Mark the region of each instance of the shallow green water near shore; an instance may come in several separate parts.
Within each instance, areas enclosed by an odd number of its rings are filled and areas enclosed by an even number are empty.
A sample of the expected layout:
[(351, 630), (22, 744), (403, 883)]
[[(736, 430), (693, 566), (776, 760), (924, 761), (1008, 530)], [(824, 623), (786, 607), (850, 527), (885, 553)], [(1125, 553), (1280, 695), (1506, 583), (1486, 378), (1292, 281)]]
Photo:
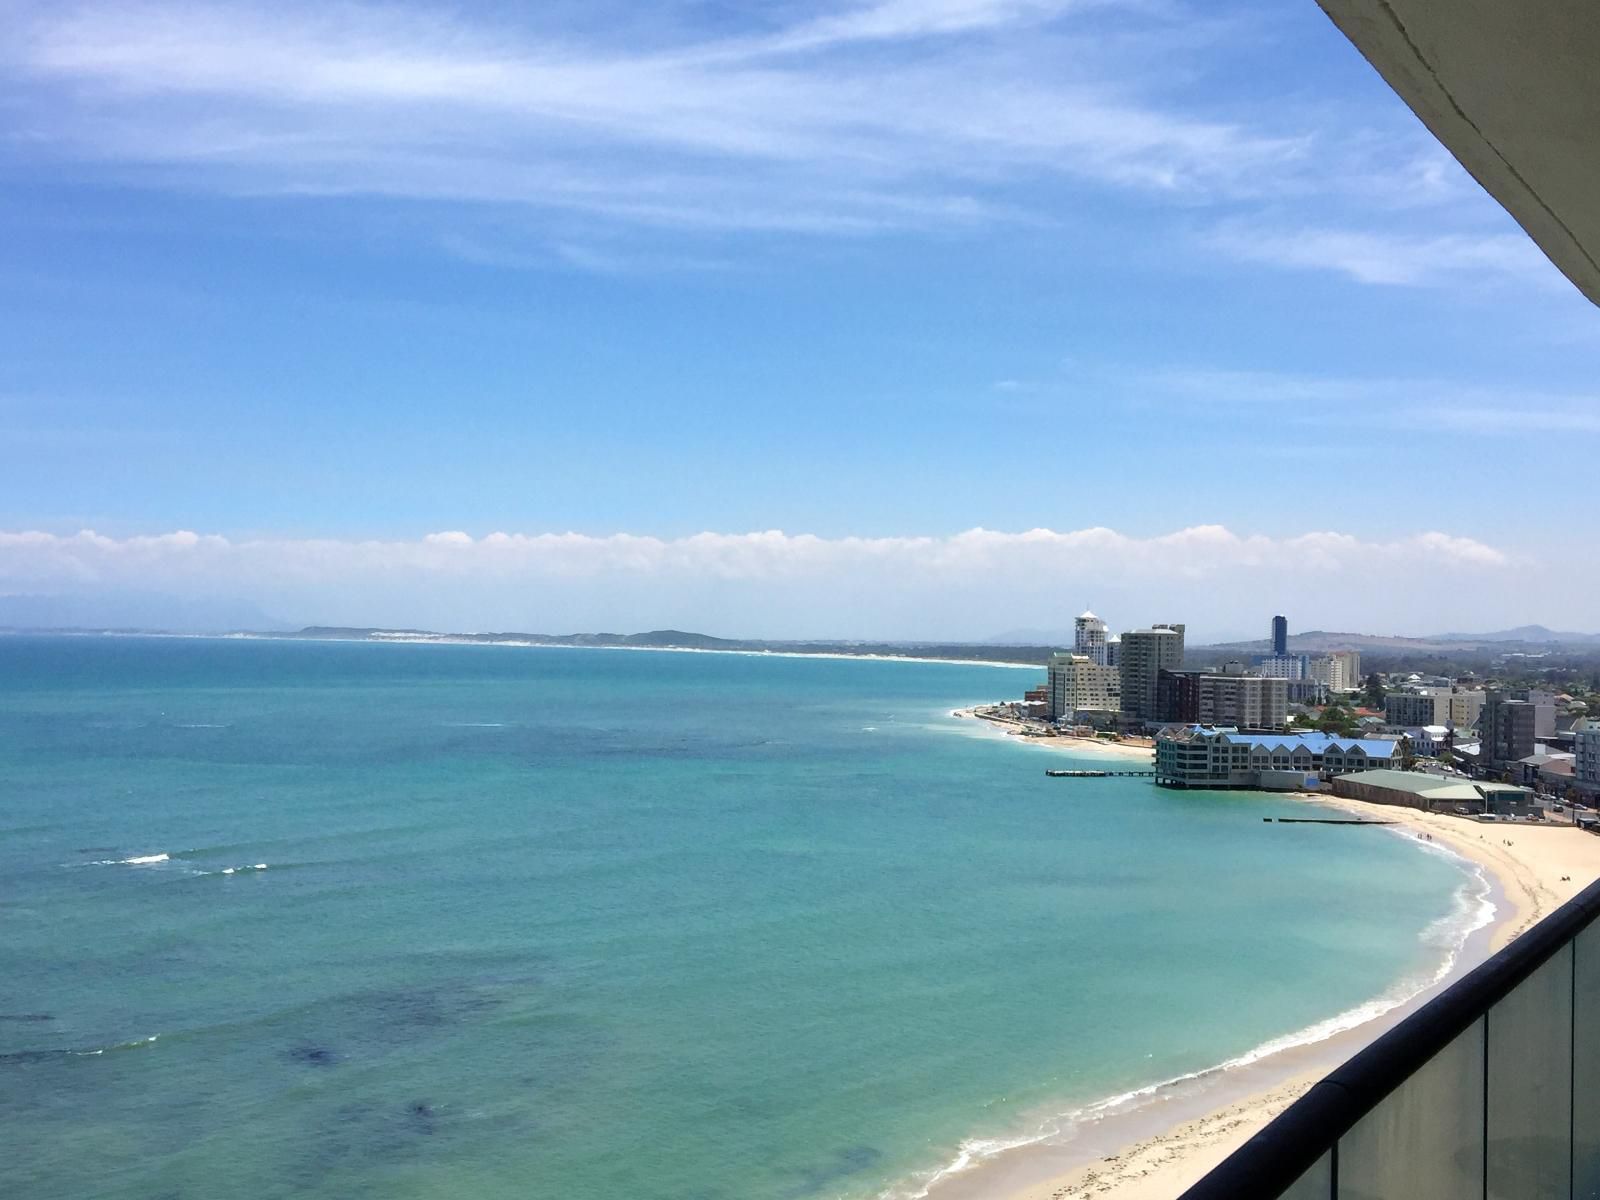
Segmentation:
[(8, 1197), (520, 1197), (786, 1200), (910, 1191), (969, 1142), (1027, 1133), (1043, 1116), (1224, 1061), (1432, 974), (1454, 937), (1463, 871), (1385, 831), (1263, 824), (1292, 801), (1165, 792), (1139, 779), (1047, 780), (1059, 757), (976, 733), (945, 715), (951, 707), (1020, 692), (1028, 672), (980, 666), (557, 649), (181, 640), (0, 638), (0, 1165)]

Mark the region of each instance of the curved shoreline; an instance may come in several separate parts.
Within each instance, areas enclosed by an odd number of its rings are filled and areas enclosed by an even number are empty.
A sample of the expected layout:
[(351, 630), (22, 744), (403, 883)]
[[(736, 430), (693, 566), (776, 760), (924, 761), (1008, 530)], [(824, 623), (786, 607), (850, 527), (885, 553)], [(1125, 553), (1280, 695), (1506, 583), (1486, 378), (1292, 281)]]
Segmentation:
[(948, 710), (947, 716), (965, 722), (970, 721), (968, 728), (987, 736), (1007, 739), (1011, 744), (1034, 747), (1062, 753), (1103, 754), (1153, 762), (1154, 746), (1069, 735), (1035, 736), (1024, 733), (1022, 724), (986, 715), (978, 711), (980, 705)]
[[(919, 1182), (882, 1192), (882, 1200), (1170, 1200), (1218, 1163), (1341, 1062), (1445, 989), (1600, 874), (1600, 838), (1571, 828), (1494, 827), (1447, 816), (1301, 792), (1294, 797), (1395, 823), (1384, 832), (1420, 841), (1423, 852), (1443, 853), (1458, 861), (1468, 877), (1463, 893), (1488, 908), (1447, 951), (1434, 978), (1388, 1004), (1384, 995), (1307, 1028), (1269, 1041), (1215, 1066), (1092, 1103), (1041, 1121), (1035, 1134), (968, 1140), (953, 1160)], [(1023, 738), (965, 709), (949, 713), (1011, 742), (1063, 751), (1132, 750), (1073, 738)], [(1345, 1026), (1344, 1020), (1376, 1005), (1383, 1007)], [(1325, 1027), (1329, 1032), (1313, 1038), (1304, 1036)], [(1482, 888), (1470, 891), (1473, 876)]]
[[(402, 634), (359, 637), (310, 637), (287, 634), (242, 632), (222, 633), (179, 633), (132, 631), (61, 630), (45, 632), (49, 637), (126, 638), (350, 644), (479, 646), (563, 650), (608, 650), (731, 655), (772, 658), (843, 660), (961, 665), (1039, 671), (1044, 665), (1030, 662), (836, 651), (771, 650), (756, 648), (725, 648), (659, 645), (620, 645), (544, 642), (510, 638), (492, 640), (448, 634)], [(0, 636), (15, 636), (3, 631)]]
[[(1007, 1138), (971, 1139), (954, 1159), (914, 1189), (885, 1192), (879, 1200), (1075, 1200), (1123, 1194), (1113, 1190), (1125, 1176), (1144, 1181), (1158, 1161), (1188, 1159), (1175, 1148), (1205, 1149), (1223, 1135), (1258, 1128), (1339, 1063), (1484, 960), (1490, 954), (1490, 937), (1505, 909), (1503, 892), (1495, 876), (1464, 856), (1451, 852), (1466, 876), (1457, 894), (1461, 934), (1445, 946), (1445, 955), (1430, 979), (1402, 978), (1379, 996), (1301, 1028), (1272, 1038), (1219, 1063), (1089, 1103), (1042, 1120), (1035, 1133)], [(1192, 1179), (1138, 1197), (1172, 1197)]]

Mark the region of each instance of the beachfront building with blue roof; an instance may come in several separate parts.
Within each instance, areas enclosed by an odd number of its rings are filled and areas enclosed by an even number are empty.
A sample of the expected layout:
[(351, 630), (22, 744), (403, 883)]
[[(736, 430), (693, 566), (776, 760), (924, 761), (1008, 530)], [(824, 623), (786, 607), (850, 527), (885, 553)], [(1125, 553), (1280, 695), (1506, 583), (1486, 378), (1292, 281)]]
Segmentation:
[(1191, 725), (1163, 730), (1156, 737), (1155, 768), (1157, 785), (1179, 788), (1201, 788), (1295, 790), (1315, 788), (1328, 779), (1351, 772), (1398, 767), (1401, 755), (1395, 739), (1347, 738), (1321, 733), (1242, 732), (1238, 728)]

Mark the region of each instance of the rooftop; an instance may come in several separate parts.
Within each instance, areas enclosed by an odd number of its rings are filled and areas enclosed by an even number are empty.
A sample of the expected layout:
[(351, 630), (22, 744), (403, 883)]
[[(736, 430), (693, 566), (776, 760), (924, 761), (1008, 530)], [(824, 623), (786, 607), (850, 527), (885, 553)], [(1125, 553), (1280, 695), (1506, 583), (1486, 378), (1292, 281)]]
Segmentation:
[(1475, 782), (1460, 779), (1444, 778), (1434, 775), (1388, 769), (1380, 769), (1352, 773), (1339, 777), (1345, 782), (1375, 786), (1425, 797), (1431, 802), (1479, 801), (1493, 794), (1528, 794), (1528, 789), (1513, 785), (1481, 781)]
[[(1314, 755), (1325, 754), (1331, 747), (1346, 752), (1358, 747), (1368, 755), (1384, 758), (1390, 757), (1395, 753), (1397, 744), (1394, 739), (1350, 738), (1315, 732), (1289, 734), (1266, 731), (1241, 731), (1233, 727), (1210, 727), (1191, 724), (1180, 732), (1188, 737), (1226, 735), (1231, 742), (1246, 741), (1254, 748), (1291, 753), (1297, 748), (1304, 748)], [(1169, 733), (1164, 730), (1160, 737), (1169, 737)]]
[(1476, 800), (1482, 798), (1471, 783), (1464, 780), (1428, 774), (1387, 769), (1380, 769), (1353, 773), (1342, 777), (1346, 781), (1400, 791), (1415, 795), (1427, 795), (1433, 798), (1458, 798), (1447, 794), (1464, 789), (1459, 798)]

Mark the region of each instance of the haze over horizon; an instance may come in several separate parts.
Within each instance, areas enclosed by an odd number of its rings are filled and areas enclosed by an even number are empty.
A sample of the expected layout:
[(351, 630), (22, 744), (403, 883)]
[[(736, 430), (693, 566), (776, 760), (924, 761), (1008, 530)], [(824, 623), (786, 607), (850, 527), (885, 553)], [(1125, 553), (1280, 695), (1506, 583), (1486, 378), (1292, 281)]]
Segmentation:
[(1585, 499), (1600, 441), (1600, 319), (1311, 5), (1073, 0), (892, 0), (755, 7), (554, 3), (533, 14), (500, 5), (0, 1), (0, 175), (8, 236), (0, 250), (0, 596), (81, 612), (263, 615), (279, 622), (553, 632), (682, 628), (734, 637), (978, 640), (1008, 628), (1057, 628), (1088, 604), (1118, 628), (1183, 619), (1201, 641), (1243, 637), (1281, 611), (1296, 627), (1418, 635), (1529, 624), (1588, 631), (1600, 574), (1559, 516)]

